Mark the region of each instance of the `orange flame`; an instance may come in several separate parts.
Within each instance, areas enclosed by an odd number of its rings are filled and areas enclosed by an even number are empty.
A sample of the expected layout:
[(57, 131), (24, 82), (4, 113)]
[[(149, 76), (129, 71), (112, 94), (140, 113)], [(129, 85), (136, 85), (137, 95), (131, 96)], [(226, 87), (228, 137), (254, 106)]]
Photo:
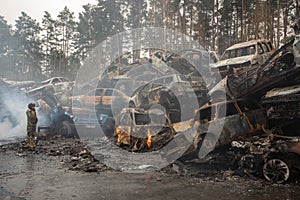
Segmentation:
[(116, 128), (117, 139), (117, 143), (121, 143), (121, 130), (118, 128)]
[(149, 127), (148, 130), (148, 134), (147, 145), (149, 149), (151, 147), (152, 139), (151, 133)]

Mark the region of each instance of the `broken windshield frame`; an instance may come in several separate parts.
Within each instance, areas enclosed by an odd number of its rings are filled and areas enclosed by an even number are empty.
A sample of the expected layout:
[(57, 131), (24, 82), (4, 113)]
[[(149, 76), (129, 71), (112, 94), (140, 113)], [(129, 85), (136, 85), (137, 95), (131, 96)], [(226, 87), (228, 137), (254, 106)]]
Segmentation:
[(222, 60), (224, 60), (232, 58), (240, 57), (244, 56), (253, 55), (256, 53), (256, 49), (255, 45), (251, 45), (251, 46), (244, 47), (230, 50), (225, 51), (221, 59)]

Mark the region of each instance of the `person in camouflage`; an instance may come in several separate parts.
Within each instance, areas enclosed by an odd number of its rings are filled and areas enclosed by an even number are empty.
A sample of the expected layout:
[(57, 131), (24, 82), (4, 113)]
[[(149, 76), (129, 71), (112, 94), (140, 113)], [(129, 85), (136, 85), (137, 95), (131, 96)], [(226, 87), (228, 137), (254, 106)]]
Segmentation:
[(35, 104), (33, 103), (29, 103), (28, 106), (28, 110), (26, 111), (27, 119), (27, 133), (28, 147), (32, 148), (35, 147), (34, 136), (35, 138), (36, 127), (38, 120), (35, 109)]

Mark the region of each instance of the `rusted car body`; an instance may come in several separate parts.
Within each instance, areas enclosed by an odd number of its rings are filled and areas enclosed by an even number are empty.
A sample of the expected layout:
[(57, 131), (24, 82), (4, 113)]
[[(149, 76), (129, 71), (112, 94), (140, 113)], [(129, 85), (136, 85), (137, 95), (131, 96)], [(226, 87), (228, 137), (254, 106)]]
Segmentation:
[(162, 90), (167, 90), (178, 96), (183, 96), (187, 95), (187, 93), (193, 94), (193, 90), (192, 90), (188, 81), (184, 80), (184, 78), (177, 74), (171, 74), (173, 75), (168, 75), (160, 77), (137, 89), (131, 98), (131, 105), (133, 105), (133, 107), (148, 107), (146, 106), (151, 105), (158, 104), (160, 101), (160, 94)]
[(120, 90), (112, 88), (97, 88), (87, 92), (86, 94), (70, 97), (70, 100), (72, 100), (72, 105), (75, 107), (82, 107), (89, 108), (94, 107), (97, 109), (102, 109), (104, 108), (111, 109), (113, 105), (115, 109), (119, 109), (120, 112), (120, 110), (128, 105), (130, 98)]
[(189, 82), (195, 93), (201, 105), (205, 101), (207, 92), (208, 92), (207, 86), (213, 83), (213, 79), (210, 80), (210, 67), (214, 65), (218, 60), (219, 62), (219, 57), (217, 53), (212, 51), (207, 51), (204, 49), (186, 49), (173, 53), (168, 53), (161, 51), (157, 51), (153, 53), (152, 57), (153, 63), (162, 63), (170, 68), (175, 69), (170, 73), (178, 72), (183, 75), (185, 79)]
[(226, 77), (214, 86), (209, 92), (209, 96), (215, 98), (227, 96), (227, 99), (234, 99), (250, 97), (259, 98), (265, 94), (268, 91), (276, 87), (283, 87), (297, 84), (299, 82), (300, 70), (300, 65), (295, 62), (295, 47), (293, 51), (287, 49), (291, 47), (294, 41), (292, 40), (286, 44), (272, 54), (266, 62), (259, 66), (250, 68), (244, 69), (236, 73), (230, 75)]
[(272, 59), (268, 61), (261, 66), (241, 71), (240, 73), (233, 75), (228, 77), (227, 83), (227, 87), (231, 95), (237, 98), (244, 96), (260, 96), (269, 90), (275, 87), (283, 87), (296, 84), (298, 82), (300, 73), (300, 66), (294, 62), (294, 55), (291, 51), (286, 51), (283, 49), (282, 51), (278, 51), (276, 54), (272, 55)]
[(268, 110), (268, 118), (273, 119), (293, 119), (297, 118), (300, 119), (300, 85), (293, 85), (295, 86), (291, 86), (282, 88), (275, 88), (267, 92), (265, 96), (262, 98), (262, 102), (266, 107)]
[(291, 86), (282, 88), (275, 88), (266, 93), (266, 94), (261, 101), (263, 105), (267, 111), (267, 115), (269, 120), (268, 123), (268, 129), (275, 130), (281, 134), (292, 136), (300, 136), (300, 103), (299, 105), (300, 99), (300, 85)]
[[(188, 81), (187, 81), (181, 76), (177, 74), (172, 74), (170, 75), (166, 75), (154, 80), (143, 86), (137, 89), (133, 94), (130, 100), (129, 105), (130, 107), (147, 109), (154, 105), (159, 104), (164, 107), (170, 116), (172, 122), (178, 122), (181, 120), (187, 120), (186, 118), (189, 118), (193, 116), (193, 111), (197, 102), (197, 98), (195, 92)], [(185, 116), (185, 119), (181, 119), (181, 116)], [(204, 100), (208, 99), (203, 97)]]
[(275, 183), (283, 183), (289, 180), (295, 179), (295, 180), (299, 178), (300, 166), (300, 137), (294, 136), (293, 137), (282, 135), (276, 134), (272, 132), (267, 131), (264, 135), (256, 136), (237, 141), (233, 141), (231, 144), (231, 154), (236, 156), (236, 161), (238, 164), (239, 170), (246, 174), (250, 175), (251, 174), (265, 177), (269, 181)]
[(70, 97), (70, 99), (72, 102), (73, 107), (82, 107), (80, 106), (89, 107), (93, 107), (100, 104), (101, 99), (101, 95), (103, 94), (104, 89), (102, 88), (97, 88), (89, 91), (85, 94)]
[(47, 99), (51, 99), (51, 105), (54, 106), (57, 104), (68, 105), (69, 101), (69, 98), (71, 95), (74, 83), (62, 77), (53, 77), (53, 78), (43, 81), (37, 84), (36, 87), (26, 92), (26, 95), (36, 100), (42, 98), (46, 97)]
[(267, 117), (267, 123), (263, 128), (264, 134), (259, 135), (239, 141), (235, 141), (232, 145), (236, 154), (238, 149), (242, 149), (239, 155), (243, 155), (239, 160), (240, 167), (246, 173), (263, 175), (268, 181), (278, 183), (283, 183), (290, 180), (299, 178), (300, 170), (300, 103), (300, 84), (281, 88), (275, 88), (267, 92), (261, 99), (261, 105), (265, 108)]
[[(201, 142), (206, 141), (207, 143), (205, 145), (208, 151), (212, 151), (217, 146), (229, 144), (233, 140), (243, 135), (254, 134), (262, 131), (262, 127), (266, 122), (266, 111), (256, 102), (251, 100), (241, 99), (237, 100), (225, 101), (206, 105), (195, 111), (195, 116), (191, 124), (197, 131), (193, 145), (193, 146), (188, 152), (192, 152), (201, 147)], [(221, 131), (221, 134), (219, 135), (218, 131)], [(219, 130), (220, 126), (223, 129)], [(203, 140), (205, 136), (206, 140)]]
[(265, 62), (268, 58), (273, 52), (273, 47), (270, 41), (261, 39), (262, 40), (252, 40), (247, 42), (241, 43), (236, 44), (226, 49), (221, 58), (216, 64), (211, 67), (211, 72), (213, 76), (217, 76), (219, 73), (223, 79), (227, 75), (234, 73), (242, 69), (260, 65)]
[(159, 135), (163, 134), (168, 133), (168, 136), (163, 138), (163, 143), (166, 143), (172, 139), (175, 132), (173, 128), (170, 120), (166, 114), (162, 110), (158, 109), (145, 110), (141, 109), (133, 108), (124, 108), (117, 118), (115, 125), (115, 134), (117, 138), (116, 144), (128, 145), (130, 150), (133, 151), (142, 150), (146, 145), (147, 141), (151, 140), (151, 142), (158, 141)]

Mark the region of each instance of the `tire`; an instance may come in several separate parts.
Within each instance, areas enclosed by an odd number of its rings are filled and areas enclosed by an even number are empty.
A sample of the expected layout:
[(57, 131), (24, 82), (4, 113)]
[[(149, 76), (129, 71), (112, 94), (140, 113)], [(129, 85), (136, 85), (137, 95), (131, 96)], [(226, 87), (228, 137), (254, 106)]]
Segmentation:
[(58, 129), (59, 134), (60, 134), (65, 137), (77, 137), (76, 129), (75, 128), (74, 124), (67, 120), (65, 120), (61, 122), (61, 126), (59, 130)]
[(285, 182), (289, 179), (290, 175), (290, 171), (289, 167), (285, 162), (280, 159), (270, 159), (264, 164), (263, 169), (263, 174), (266, 179), (271, 182), (280, 184)]

